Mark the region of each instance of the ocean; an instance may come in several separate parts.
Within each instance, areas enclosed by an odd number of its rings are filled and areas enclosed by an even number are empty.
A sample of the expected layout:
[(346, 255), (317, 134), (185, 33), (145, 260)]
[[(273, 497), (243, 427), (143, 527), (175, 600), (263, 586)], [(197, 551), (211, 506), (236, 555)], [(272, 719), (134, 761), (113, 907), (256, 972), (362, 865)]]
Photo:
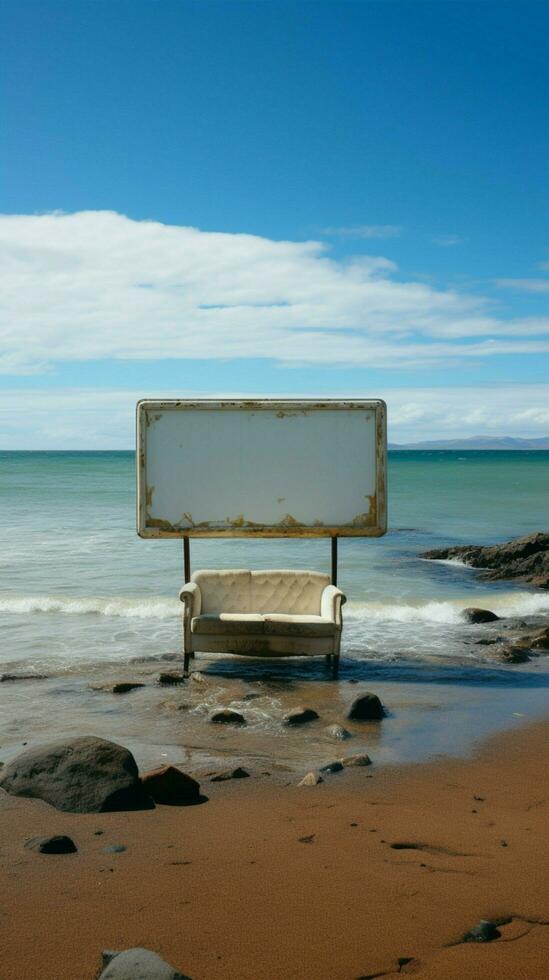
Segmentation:
[[(0, 760), (9, 757), (21, 744), (68, 733), (91, 732), (131, 743), (146, 761), (158, 762), (178, 751), (194, 768), (219, 762), (219, 758), (269, 760), (274, 754), (276, 764), (290, 769), (321, 760), (331, 748), (318, 733), (298, 738), (280, 730), (283, 712), (298, 703), (320, 704), (325, 722), (340, 721), (358, 685), (382, 692), (392, 711), (393, 725), (375, 730), (376, 748), (386, 762), (460, 750), (471, 738), (471, 711), (477, 720), (472, 733), (484, 734), (513, 719), (546, 709), (549, 660), (543, 656), (522, 667), (494, 664), (489, 647), (476, 643), (518, 619), (549, 623), (549, 594), (520, 584), (480, 582), (477, 572), (458, 563), (424, 561), (418, 555), (427, 549), (454, 544), (490, 544), (548, 527), (549, 452), (396, 451), (389, 454), (389, 532), (381, 539), (340, 539), (338, 583), (346, 594), (340, 679), (329, 680), (323, 661), (257, 661), (199, 655), (193, 663), (202, 680), (168, 691), (154, 684), (159, 669), (178, 664), (181, 641), (181, 608), (176, 595), (183, 582), (183, 552), (180, 540), (141, 541), (135, 533), (135, 465), (133, 452), (0, 452), (0, 499), (4, 542), (0, 554), (0, 674), (45, 675), (43, 679), (7, 682), (0, 684)], [(330, 571), (330, 548), (328, 540), (192, 540), (192, 567), (307, 568)], [(206, 718), (216, 705), (246, 705), (248, 732), (212, 734)], [(507, 620), (492, 627), (465, 626), (459, 614), (465, 606), (487, 607)], [(146, 687), (121, 697), (95, 688), (113, 681), (138, 678)], [(375, 738), (370, 726), (366, 737), (356, 733), (357, 745)]]

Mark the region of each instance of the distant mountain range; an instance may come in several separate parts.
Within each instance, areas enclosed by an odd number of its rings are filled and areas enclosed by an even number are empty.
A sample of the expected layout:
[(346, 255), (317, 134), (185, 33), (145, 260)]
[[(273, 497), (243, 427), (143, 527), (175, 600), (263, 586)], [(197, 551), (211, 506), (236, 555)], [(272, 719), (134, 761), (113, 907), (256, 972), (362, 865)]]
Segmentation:
[(492, 450), (496, 451), (511, 450), (549, 450), (549, 437), (544, 437), (531, 439), (507, 437), (476, 436), (467, 438), (435, 440), (404, 444), (389, 443), (389, 450)]

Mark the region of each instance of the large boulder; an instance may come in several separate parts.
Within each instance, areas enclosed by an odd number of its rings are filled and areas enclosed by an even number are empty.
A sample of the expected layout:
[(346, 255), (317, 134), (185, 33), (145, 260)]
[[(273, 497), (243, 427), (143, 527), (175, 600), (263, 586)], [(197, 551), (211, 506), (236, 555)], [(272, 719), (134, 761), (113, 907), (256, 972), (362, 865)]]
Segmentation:
[(383, 718), (385, 714), (384, 708), (378, 696), (371, 692), (366, 692), (357, 698), (353, 703), (348, 715), (349, 719), (354, 720), (379, 720)]
[(102, 956), (104, 969), (98, 980), (189, 980), (191, 979), (164, 961), (158, 954), (144, 948), (133, 948), (119, 952), (104, 950)]
[(60, 810), (71, 812), (94, 812), (138, 809), (155, 806), (144, 794), (135, 760), (129, 750), (115, 743), (92, 736), (84, 736), (55, 742), (26, 750), (5, 766), (0, 777), (0, 787), (12, 795), (41, 799)]
[(474, 607), (467, 607), (462, 612), (462, 616), (465, 621), (472, 624), (483, 624), (498, 621), (500, 617), (491, 611), (485, 609)]
[(480, 577), (487, 580), (510, 579), (522, 580), (540, 588), (549, 589), (549, 532), (536, 532), (498, 545), (482, 547), (474, 545), (456, 546), (424, 552), (420, 557), (434, 560), (457, 558), (474, 568), (483, 569)]

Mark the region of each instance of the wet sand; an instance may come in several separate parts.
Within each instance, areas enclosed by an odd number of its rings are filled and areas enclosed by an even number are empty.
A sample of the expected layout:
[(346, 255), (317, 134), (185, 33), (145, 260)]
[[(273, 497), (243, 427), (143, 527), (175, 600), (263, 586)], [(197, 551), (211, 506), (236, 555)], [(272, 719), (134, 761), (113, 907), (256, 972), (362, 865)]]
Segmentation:
[[(219, 784), (201, 780), (208, 802), (189, 808), (158, 806), (153, 812), (77, 815), (59, 813), (44, 803), (0, 795), (0, 974), (3, 980), (92, 980), (98, 970), (102, 948), (151, 947), (194, 980), (343, 980), (413, 972), (426, 980), (536, 979), (549, 977), (549, 833), (549, 722), (500, 735), (481, 745), (475, 757), (388, 768), (373, 766), (328, 776), (320, 786), (298, 788), (294, 774), (253, 777)], [(25, 838), (55, 833), (71, 834), (78, 846), (78, 854), (61, 856), (42, 855), (24, 848)], [(459, 939), (481, 918), (501, 921), (501, 938), (488, 944), (462, 944)], [(124, 853), (108, 854), (102, 849), (117, 842), (126, 845)]]

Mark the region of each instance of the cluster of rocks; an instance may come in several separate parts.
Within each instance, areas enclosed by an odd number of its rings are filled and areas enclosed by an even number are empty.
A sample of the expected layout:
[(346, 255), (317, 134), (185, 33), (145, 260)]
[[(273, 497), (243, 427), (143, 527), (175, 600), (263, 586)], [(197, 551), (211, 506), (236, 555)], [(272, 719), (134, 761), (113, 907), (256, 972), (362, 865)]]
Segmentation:
[[(127, 680), (106, 684), (92, 685), (92, 689), (97, 691), (108, 692), (115, 694), (126, 694), (134, 690), (148, 686), (142, 681)], [(160, 673), (157, 678), (157, 683), (161, 686), (174, 686), (183, 684), (186, 678), (184, 672), (180, 670), (173, 670)], [(0, 679), (23, 679), (19, 676), (3, 675)], [(35, 677), (38, 675), (31, 675)]]
[(128, 749), (115, 743), (92, 736), (83, 736), (51, 743), (24, 751), (2, 769), (0, 777), (0, 787), (12, 795), (41, 799), (61, 811), (76, 813), (105, 812), (154, 808), (156, 803), (183, 806), (201, 802), (200, 785), (195, 779), (173, 766), (166, 766), (140, 775), (134, 757)]
[[(347, 756), (328, 762), (317, 770), (310, 771), (299, 781), (298, 786), (314, 786), (323, 782), (325, 776), (339, 772), (347, 768), (367, 766), (371, 765), (371, 758), (365, 753), (361, 753)], [(365, 692), (354, 700), (348, 713), (348, 718), (355, 721), (378, 721), (386, 716), (386, 711), (378, 696), (371, 692)], [(326, 728), (326, 733), (338, 740), (343, 740), (350, 737), (350, 733), (340, 725), (333, 725)], [(311, 709), (300, 709), (302, 714)], [(293, 717), (296, 712), (291, 712)], [(315, 712), (312, 713), (318, 718)]]
[[(474, 545), (456, 546), (424, 552), (420, 557), (435, 560), (459, 559), (472, 567), (481, 570), (480, 578), (486, 580), (498, 580), (507, 579), (524, 581), (543, 589), (549, 589), (549, 532), (538, 532), (498, 545), (482, 547)], [(489, 635), (476, 641), (480, 645), (492, 647), (492, 659), (509, 664), (518, 664), (526, 662), (544, 651), (549, 651), (549, 627), (529, 628), (525, 633), (526, 623), (510, 622), (504, 626), (507, 635)], [(500, 617), (489, 609), (467, 608), (461, 611), (463, 620), (471, 624), (491, 624), (499, 621)]]
[[(378, 696), (370, 692), (366, 692), (356, 699), (351, 707), (348, 716), (350, 720), (379, 720), (384, 717), (385, 711)], [(317, 711), (309, 707), (300, 706), (293, 709), (284, 716), (282, 724), (286, 727), (299, 727), (311, 722), (319, 720), (319, 715)], [(224, 708), (215, 711), (210, 717), (210, 721), (215, 724), (243, 726), (247, 724), (246, 718), (238, 711), (228, 708)], [(335, 739), (342, 740), (350, 737), (350, 733), (340, 725), (334, 724), (326, 728), (326, 734)]]
[[(140, 774), (134, 757), (128, 749), (116, 743), (93, 736), (82, 736), (27, 749), (0, 770), (0, 788), (13, 795), (44, 800), (58, 810), (75, 813), (103, 812), (154, 808), (155, 804), (182, 806), (203, 802), (199, 782), (173, 765), (168, 765)], [(366, 692), (354, 700), (348, 715), (351, 720), (380, 720), (386, 712), (377, 694)], [(58, 836), (54, 838), (33, 840), (29, 845), (45, 853), (67, 853), (76, 846), (66, 837)], [(285, 715), (284, 724), (290, 727), (300, 726), (319, 719), (318, 713), (310, 708), (298, 708)], [(337, 772), (349, 765), (366, 765), (370, 763), (369, 756), (363, 755), (336, 760), (323, 767), (322, 773)], [(238, 713), (226, 708), (212, 716), (212, 722), (245, 724), (245, 719)], [(212, 782), (249, 777), (249, 773), (241, 767), (213, 774)], [(351, 734), (340, 725), (330, 725), (327, 730), (331, 738), (342, 741)]]
[(307, 773), (299, 782), (297, 786), (310, 786), (317, 785), (323, 782), (325, 776), (343, 771), (344, 769), (354, 767), (363, 767), (371, 765), (371, 759), (366, 753), (354, 754), (328, 763), (323, 766), (318, 770), (313, 770)]
[(544, 652), (549, 652), (549, 627), (544, 627), (523, 633), (520, 629), (514, 630), (508, 636), (499, 635), (476, 642), (492, 648), (492, 656), (500, 662), (512, 664), (524, 663)]
[(521, 580), (543, 589), (549, 589), (549, 532), (538, 532), (514, 539), (503, 544), (485, 547), (472, 545), (460, 546), (430, 550), (423, 553), (419, 556), (426, 559), (445, 560), (457, 558), (474, 568), (482, 569), (480, 577), (485, 580), (499, 580), (504, 579)]

